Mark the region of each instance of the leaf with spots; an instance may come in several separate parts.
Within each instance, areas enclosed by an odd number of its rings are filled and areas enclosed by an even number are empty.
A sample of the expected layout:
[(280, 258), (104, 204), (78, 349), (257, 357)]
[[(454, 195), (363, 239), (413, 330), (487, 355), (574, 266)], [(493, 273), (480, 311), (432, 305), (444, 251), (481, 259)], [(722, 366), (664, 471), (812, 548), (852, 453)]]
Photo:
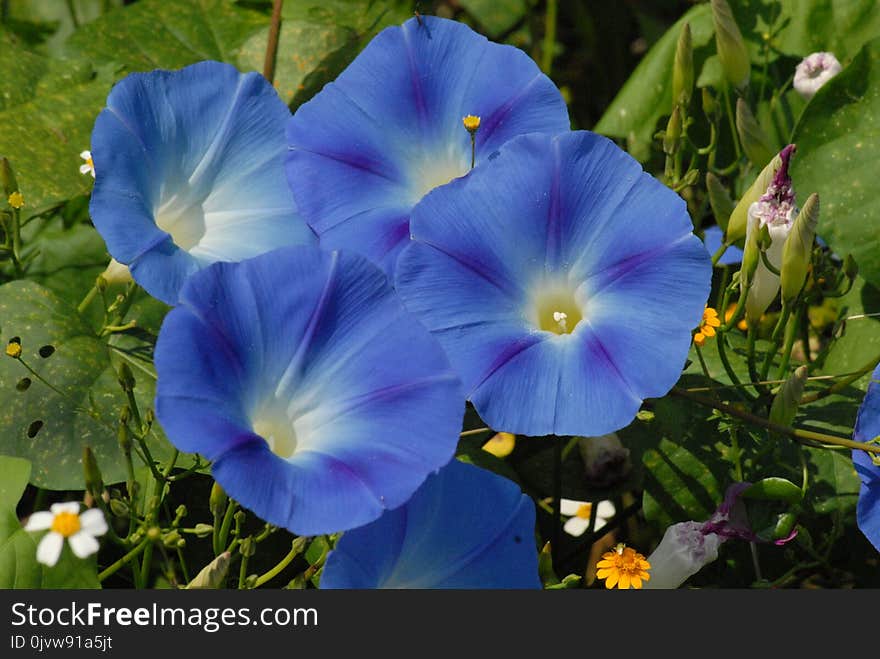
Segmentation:
[(793, 140), (798, 146), (797, 156), (793, 159), (792, 174), (799, 201), (803, 202), (810, 193), (817, 192), (820, 197), (819, 235), (840, 255), (853, 254), (864, 280), (880, 286), (880, 191), (876, 184), (877, 159), (880, 148), (880, 38), (867, 44), (844, 70), (822, 87), (806, 107), (796, 127)]
[[(70, 305), (34, 282), (16, 281), (0, 287), (0, 340), (4, 346), (13, 337), (20, 337), (23, 361), (39, 375), (29, 372), (21, 362), (4, 356), (0, 363), (0, 452), (29, 459), (33, 463), (32, 484), (49, 489), (80, 489), (84, 488), (81, 461), (83, 446), (90, 445), (95, 454), (107, 484), (126, 480), (126, 470), (116, 440), (117, 420), (126, 400), (115, 375), (120, 359)], [(155, 380), (137, 375), (136, 397), (142, 413), (153, 404)], [(149, 444), (154, 457), (161, 460), (169, 455), (171, 447), (164, 438), (150, 437)], [(30, 379), (29, 386), (23, 387), (24, 378)]]
[[(377, 2), (373, 0), (328, 0), (324, 2), (289, 2), (284, 5), (275, 68), (274, 85), (282, 99), (294, 109), (310, 98), (342, 71), (376, 33), (386, 26), (402, 22), (412, 16), (412, 2)], [(241, 68), (262, 71), (269, 33), (268, 27), (251, 36), (243, 46), (238, 56)]]
[(131, 5), (111, 11), (77, 30), (66, 43), (69, 52), (91, 60), (95, 64), (114, 62), (123, 66), (126, 72), (147, 71), (158, 68), (175, 69), (203, 60), (215, 60), (235, 63), (236, 50), (256, 31), (268, 24), (268, 17), (261, 13), (239, 7), (225, 0), (190, 0), (186, 2), (169, 2), (165, 0), (142, 0)]

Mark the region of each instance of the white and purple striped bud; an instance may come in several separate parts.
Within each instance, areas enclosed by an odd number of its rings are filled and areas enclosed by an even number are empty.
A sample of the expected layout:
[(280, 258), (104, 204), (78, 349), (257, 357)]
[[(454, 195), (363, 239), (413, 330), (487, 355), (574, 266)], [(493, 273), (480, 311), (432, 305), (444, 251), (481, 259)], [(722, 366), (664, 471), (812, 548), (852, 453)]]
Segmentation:
[[(753, 233), (766, 227), (770, 237), (770, 244), (764, 255), (771, 266), (777, 271), (781, 269), (784, 244), (791, 230), (798, 211), (795, 205), (795, 199), (788, 167), (791, 156), (795, 149), (795, 145), (789, 145), (779, 153), (782, 164), (765, 192), (757, 202), (752, 203), (748, 210), (747, 239)], [(775, 273), (760, 259), (749, 287), (746, 302), (746, 318), (748, 323), (756, 325), (762, 315), (779, 291), (781, 278)]]

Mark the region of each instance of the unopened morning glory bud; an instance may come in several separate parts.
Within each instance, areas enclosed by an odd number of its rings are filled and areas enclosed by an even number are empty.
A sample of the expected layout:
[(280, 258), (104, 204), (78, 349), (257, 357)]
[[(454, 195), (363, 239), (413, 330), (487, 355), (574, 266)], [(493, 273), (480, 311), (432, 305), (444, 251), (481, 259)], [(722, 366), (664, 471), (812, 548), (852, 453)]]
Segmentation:
[(104, 487), (101, 472), (99, 468), (94, 454), (88, 445), (83, 448), (82, 462), (84, 474), (85, 489), (96, 499), (101, 497)]
[(711, 4), (715, 29), (716, 43), (718, 54), (725, 76), (734, 87), (742, 89), (748, 85), (751, 65), (748, 52), (741, 33), (726, 0), (711, 0)]
[(226, 576), (232, 559), (231, 553), (227, 551), (222, 553), (207, 565), (187, 584), (186, 589), (213, 589), (221, 587), (225, 581)]
[(682, 120), (680, 107), (676, 105), (671, 114), (667, 124), (663, 139), (663, 152), (668, 155), (673, 155), (678, 151), (680, 140), (682, 133)]
[[(780, 154), (782, 164), (763, 196), (749, 207), (747, 230), (747, 244), (751, 235), (766, 227), (770, 237), (770, 244), (765, 253), (766, 259), (777, 272), (782, 266), (782, 254), (785, 241), (792, 227), (797, 210), (795, 206), (791, 179), (787, 168), (794, 147), (787, 147)], [(779, 290), (780, 284), (779, 276), (767, 268), (762, 257), (758, 262), (753, 276), (749, 282), (746, 304), (746, 319), (749, 324), (756, 324)]]
[(767, 134), (760, 125), (744, 99), (738, 98), (736, 106), (736, 127), (743, 150), (750, 161), (757, 167), (762, 167), (772, 159), (776, 150)]
[(803, 287), (811, 261), (813, 245), (819, 218), (819, 194), (812, 193), (795, 219), (791, 232), (785, 242), (783, 250), (781, 274), (781, 288), (783, 304), (792, 305)]
[(718, 549), (725, 539), (715, 533), (705, 532), (703, 522), (688, 521), (675, 524), (667, 528), (659, 545), (647, 559), (651, 566), (651, 579), (643, 584), (644, 589), (672, 589), (677, 588), (706, 565), (717, 559)]
[(808, 371), (806, 366), (799, 366), (788, 378), (776, 394), (770, 409), (770, 420), (782, 426), (790, 426), (794, 418), (804, 392), (804, 386), (807, 382)]
[(686, 22), (682, 28), (677, 45), (674, 61), (672, 84), (673, 98), (673, 106), (680, 105), (686, 108), (690, 101), (693, 90), (694, 78), (693, 52), (690, 25)]
[(794, 420), (804, 389), (808, 376), (807, 366), (799, 366), (778, 391), (771, 406), (769, 420), (775, 423), (786, 426), (790, 426)]
[(727, 190), (718, 177), (711, 172), (707, 172), (705, 179), (710, 206), (716, 221), (722, 230), (726, 230), (728, 226), (729, 221), (734, 209), (734, 204)]
[[(726, 242), (733, 243), (745, 237), (747, 225), (748, 211), (751, 204), (759, 200), (769, 187), (782, 164), (781, 154), (777, 154), (763, 169), (738, 202), (730, 216), (726, 234)], [(789, 150), (793, 152), (796, 146), (790, 144), (783, 151)]]
[(128, 267), (111, 258), (110, 262), (101, 276), (106, 282), (111, 284), (116, 283), (127, 283), (132, 281), (131, 273)]
[(821, 87), (842, 70), (842, 66), (835, 56), (829, 52), (816, 52), (807, 56), (797, 65), (794, 76), (793, 85), (796, 91), (804, 98), (810, 100)]
[(209, 509), (213, 516), (216, 517), (222, 516), (225, 512), (228, 500), (228, 498), (222, 487), (215, 481), (211, 489), (209, 497)]

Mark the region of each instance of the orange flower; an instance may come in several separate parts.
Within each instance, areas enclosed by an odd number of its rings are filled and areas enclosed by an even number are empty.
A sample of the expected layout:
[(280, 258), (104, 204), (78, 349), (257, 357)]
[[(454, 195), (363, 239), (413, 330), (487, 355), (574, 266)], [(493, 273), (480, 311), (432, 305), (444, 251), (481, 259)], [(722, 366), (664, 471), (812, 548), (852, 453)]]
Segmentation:
[(605, 580), (606, 589), (613, 589), (616, 585), (617, 589), (641, 589), (643, 581), (651, 580), (648, 570), (652, 567), (644, 556), (621, 542), (611, 551), (605, 553), (597, 564), (597, 578)]
[(718, 312), (713, 308), (707, 306), (704, 310), (702, 320), (699, 328), (693, 339), (695, 345), (702, 347), (705, 343), (706, 338), (714, 337), (716, 333), (715, 328), (720, 326), (721, 322), (718, 316)]
[[(737, 306), (737, 303), (731, 303), (725, 311), (724, 322), (727, 323), (733, 315)], [(746, 320), (744, 317), (739, 320), (736, 327), (742, 331), (746, 331), (748, 329), (748, 325)]]

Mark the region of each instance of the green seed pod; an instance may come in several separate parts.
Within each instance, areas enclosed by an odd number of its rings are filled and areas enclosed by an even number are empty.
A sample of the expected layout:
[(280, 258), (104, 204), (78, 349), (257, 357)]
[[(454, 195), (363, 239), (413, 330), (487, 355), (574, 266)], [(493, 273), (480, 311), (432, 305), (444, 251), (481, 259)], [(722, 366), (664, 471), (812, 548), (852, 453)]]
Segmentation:
[(215, 481), (212, 487), (209, 498), (209, 510), (215, 518), (220, 517), (225, 513), (228, 500), (228, 497), (220, 485)]
[(122, 500), (117, 498), (111, 498), (109, 505), (111, 511), (115, 516), (124, 518), (129, 516), (130, 512), (129, 506)]
[(771, 141), (751, 111), (744, 99), (738, 98), (736, 106), (736, 127), (743, 150), (751, 163), (758, 167), (763, 167), (771, 160), (777, 151), (773, 146)]
[(772, 182), (775, 175), (782, 165), (782, 158), (777, 154), (764, 168), (736, 205), (729, 219), (726, 236), (726, 240), (731, 243), (737, 242), (745, 237), (748, 220), (748, 210), (751, 204), (759, 200), (765, 193)]
[(706, 174), (706, 186), (708, 194), (709, 203), (716, 221), (723, 231), (727, 231), (729, 220), (735, 207), (733, 201), (725, 186), (721, 182), (711, 171)]
[(694, 81), (694, 70), (691, 32), (689, 24), (685, 23), (682, 28), (677, 45), (674, 62), (672, 82), (673, 100), (673, 106), (680, 105), (685, 108), (689, 105), (693, 91)]
[(711, 0), (711, 5), (715, 30), (716, 43), (719, 59), (726, 77), (733, 86), (738, 89), (744, 89), (749, 83), (751, 65), (749, 55), (741, 33), (730, 8), (726, 0)]
[(811, 261), (813, 245), (819, 218), (819, 197), (817, 193), (813, 193), (809, 197), (793, 223), (792, 229), (784, 244), (780, 279), (783, 303), (787, 305), (793, 304), (804, 285)]
[(197, 537), (202, 538), (212, 535), (213, 531), (213, 526), (209, 524), (201, 523), (197, 523), (194, 528), (194, 532)]

